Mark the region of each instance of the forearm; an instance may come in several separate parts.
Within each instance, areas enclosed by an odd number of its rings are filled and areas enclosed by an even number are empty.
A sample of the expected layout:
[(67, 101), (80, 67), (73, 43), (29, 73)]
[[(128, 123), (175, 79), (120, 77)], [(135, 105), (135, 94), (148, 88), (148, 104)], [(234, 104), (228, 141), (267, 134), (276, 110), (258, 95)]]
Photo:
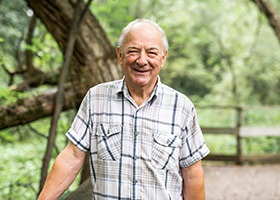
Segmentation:
[(184, 200), (205, 200), (204, 178), (204, 173), (202, 168), (203, 167), (198, 165), (198, 166), (194, 168), (194, 167), (190, 170), (184, 173), (183, 192), (183, 194)]
[(44, 186), (42, 191), (39, 196), (38, 200), (53, 200), (58, 199), (71, 184), (73, 182), (77, 175), (83, 164), (84, 159), (78, 159), (71, 153), (64, 149), (58, 156), (55, 161), (51, 170), (48, 175)]

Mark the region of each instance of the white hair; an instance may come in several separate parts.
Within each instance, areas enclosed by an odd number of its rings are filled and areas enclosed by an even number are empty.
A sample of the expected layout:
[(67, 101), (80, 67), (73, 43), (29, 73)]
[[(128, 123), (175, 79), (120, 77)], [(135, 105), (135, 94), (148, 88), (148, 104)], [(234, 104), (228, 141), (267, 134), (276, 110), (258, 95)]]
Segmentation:
[(159, 32), (162, 39), (163, 46), (163, 50), (164, 52), (168, 50), (168, 43), (167, 39), (163, 30), (156, 22), (146, 19), (137, 19), (131, 22), (123, 29), (121, 34), (118, 40), (118, 45), (122, 50), (122, 44), (123, 46), (124, 39), (127, 34), (135, 25), (140, 24), (147, 24), (151, 25)]

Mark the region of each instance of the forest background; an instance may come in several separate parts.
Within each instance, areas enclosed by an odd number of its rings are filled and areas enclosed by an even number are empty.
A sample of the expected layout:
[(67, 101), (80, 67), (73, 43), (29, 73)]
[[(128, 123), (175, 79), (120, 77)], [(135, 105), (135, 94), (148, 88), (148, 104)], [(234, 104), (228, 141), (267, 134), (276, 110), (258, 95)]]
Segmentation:
[[(246, 113), (244, 124), (251, 126), (280, 126), (280, 114), (279, 110), (280, 100), (280, 42), (267, 19), (254, 3), (248, 0), (186, 1), (180, 0), (173, 2), (161, 0), (137, 0), (133, 1), (95, 0), (90, 5), (90, 9), (104, 29), (111, 44), (114, 48), (121, 30), (129, 21), (138, 18), (147, 18), (157, 21), (165, 31), (170, 45), (168, 60), (160, 75), (163, 83), (171, 86), (185, 94), (197, 105), (199, 119), (202, 126), (234, 126), (235, 122), (231, 112), (219, 111), (206, 111), (199, 107), (214, 105), (225, 106), (260, 107), (265, 109), (251, 110)], [(16, 1), (0, 0), (0, 101), (1, 109), (11, 108), (27, 99), (52, 90), (57, 86), (61, 67), (64, 60), (63, 52), (51, 33), (47, 30), (45, 26), (34, 14), (25, 1)], [(0, 169), (0, 199), (35, 199), (38, 191), (42, 163), (51, 124), (51, 116), (41, 118), (30, 123), (2, 128), (0, 135), (1, 146)], [(52, 161), (67, 142), (64, 134), (68, 129), (75, 115), (78, 106), (74, 106), (60, 115), (54, 147), (52, 154)], [(246, 153), (280, 152), (280, 140), (274, 136), (245, 140), (245, 149)], [(235, 140), (231, 137), (222, 137), (206, 136), (206, 140), (212, 152), (226, 152), (231, 153), (235, 151)], [(46, 73), (50, 78), (48, 82), (33, 87), (32, 84), (22, 87), (21, 83), (41, 75)], [(276, 0), (268, 1), (276, 13), (280, 14), (280, 3)], [(78, 179), (66, 194), (78, 186)], [(25, 73), (31, 68), (33, 72)], [(83, 74), (74, 74), (78, 77)]]

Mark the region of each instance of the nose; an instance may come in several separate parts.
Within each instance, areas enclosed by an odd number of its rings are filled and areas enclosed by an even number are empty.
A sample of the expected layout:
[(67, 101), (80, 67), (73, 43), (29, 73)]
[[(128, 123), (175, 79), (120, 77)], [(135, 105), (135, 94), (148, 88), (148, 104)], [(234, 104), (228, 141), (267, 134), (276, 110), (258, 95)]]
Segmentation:
[(140, 53), (138, 58), (137, 58), (136, 62), (138, 65), (138, 66), (142, 67), (146, 65), (147, 65), (148, 61), (147, 60), (147, 56), (145, 52), (141, 51), (141, 53)]

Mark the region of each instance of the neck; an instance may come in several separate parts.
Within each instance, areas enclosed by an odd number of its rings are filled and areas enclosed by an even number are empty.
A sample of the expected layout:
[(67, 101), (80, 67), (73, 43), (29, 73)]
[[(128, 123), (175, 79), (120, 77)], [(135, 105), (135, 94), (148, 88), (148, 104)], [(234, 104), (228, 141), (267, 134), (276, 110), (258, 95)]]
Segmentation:
[(154, 89), (154, 85), (153, 87), (137, 87), (137, 88), (129, 86), (128, 84), (127, 87), (131, 97), (132, 97), (138, 106), (139, 106), (147, 100), (149, 99)]

